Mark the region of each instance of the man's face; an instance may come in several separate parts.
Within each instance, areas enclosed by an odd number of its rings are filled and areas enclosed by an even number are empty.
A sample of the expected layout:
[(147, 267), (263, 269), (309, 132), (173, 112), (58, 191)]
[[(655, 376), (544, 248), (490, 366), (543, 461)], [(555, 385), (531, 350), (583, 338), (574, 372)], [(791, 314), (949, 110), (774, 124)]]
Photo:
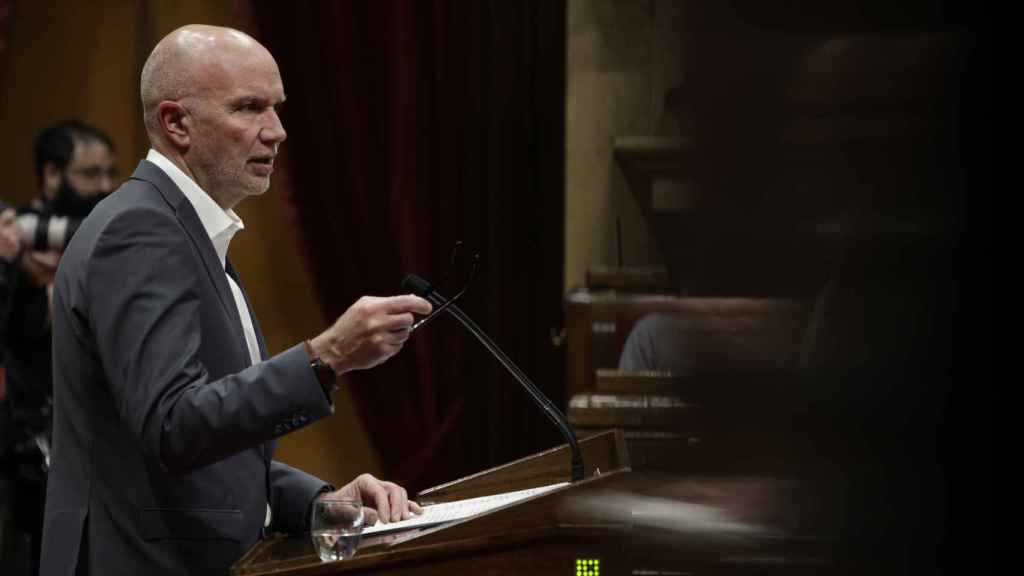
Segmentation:
[(75, 145), (71, 160), (66, 168), (63, 176), (74, 192), (79, 196), (85, 198), (109, 194), (113, 191), (116, 185), (117, 174), (114, 155), (108, 146), (99, 140), (86, 139), (77, 141)]
[(200, 186), (226, 207), (233, 206), (246, 197), (261, 194), (269, 188), (274, 159), (286, 133), (276, 111), (285, 98), (283, 86), (277, 66), (270, 54), (261, 48), (254, 53), (234, 54), (229, 51), (209, 79), (209, 84), (194, 97), (182, 102), (194, 119), (189, 150), (190, 162)]

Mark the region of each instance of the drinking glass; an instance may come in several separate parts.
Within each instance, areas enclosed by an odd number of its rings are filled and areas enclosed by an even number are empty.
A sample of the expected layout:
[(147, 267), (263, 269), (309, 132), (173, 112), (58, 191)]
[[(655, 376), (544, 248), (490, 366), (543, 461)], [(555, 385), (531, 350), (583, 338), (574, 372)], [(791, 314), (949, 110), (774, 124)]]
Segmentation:
[(325, 493), (318, 496), (314, 502), (311, 520), (311, 535), (313, 544), (322, 562), (337, 561), (352, 557), (357, 550), (364, 524), (363, 504), (357, 499)]

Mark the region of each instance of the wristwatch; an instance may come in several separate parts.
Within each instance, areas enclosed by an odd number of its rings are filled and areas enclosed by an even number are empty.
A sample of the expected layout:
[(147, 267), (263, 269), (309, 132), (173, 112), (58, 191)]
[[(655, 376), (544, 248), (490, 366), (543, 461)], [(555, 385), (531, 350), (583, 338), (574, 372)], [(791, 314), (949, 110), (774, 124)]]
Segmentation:
[(307, 340), (305, 344), (307, 352), (311, 358), (310, 366), (313, 371), (325, 394), (330, 398), (332, 393), (339, 388), (337, 375), (333, 368), (319, 357), (315, 356), (312, 347)]

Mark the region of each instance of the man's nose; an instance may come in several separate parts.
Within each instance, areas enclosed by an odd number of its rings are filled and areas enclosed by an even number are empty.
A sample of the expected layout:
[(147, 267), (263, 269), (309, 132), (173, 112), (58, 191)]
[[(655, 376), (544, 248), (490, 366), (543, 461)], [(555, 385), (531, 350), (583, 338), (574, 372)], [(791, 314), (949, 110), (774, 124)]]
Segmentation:
[(114, 179), (112, 175), (108, 174), (104, 174), (100, 177), (98, 189), (104, 194), (108, 194), (112, 193), (115, 187), (114, 184)]
[(260, 131), (260, 138), (265, 142), (274, 144), (278, 144), (282, 142), (287, 138), (287, 134), (279, 117), (276, 111), (271, 111), (269, 123)]

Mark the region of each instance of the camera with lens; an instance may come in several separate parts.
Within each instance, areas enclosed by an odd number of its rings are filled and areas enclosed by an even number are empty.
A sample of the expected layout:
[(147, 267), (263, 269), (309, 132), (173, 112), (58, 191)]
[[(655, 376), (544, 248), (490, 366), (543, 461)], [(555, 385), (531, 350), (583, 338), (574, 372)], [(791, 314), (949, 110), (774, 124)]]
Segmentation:
[(25, 212), (17, 215), (17, 221), (21, 234), (22, 243), (28, 250), (64, 250), (73, 235), (81, 224), (81, 220), (65, 216), (32, 212)]

